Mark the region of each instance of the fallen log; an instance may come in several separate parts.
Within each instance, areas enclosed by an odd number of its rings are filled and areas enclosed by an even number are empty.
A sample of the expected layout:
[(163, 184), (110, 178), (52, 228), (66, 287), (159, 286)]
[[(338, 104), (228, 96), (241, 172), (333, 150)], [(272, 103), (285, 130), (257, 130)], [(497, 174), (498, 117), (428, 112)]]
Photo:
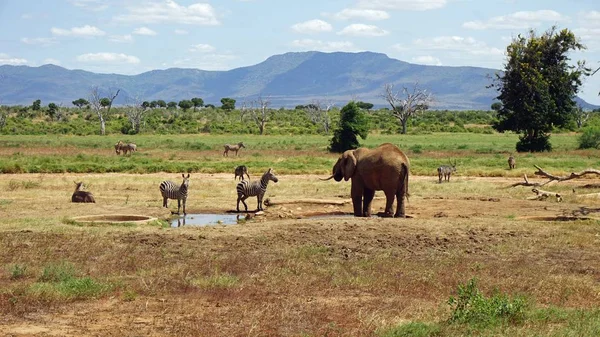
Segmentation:
[(534, 188), (531, 191), (537, 195), (533, 197), (528, 197), (527, 200), (545, 200), (549, 197), (554, 196), (552, 197), (556, 197), (557, 201), (558, 202), (562, 202), (562, 198), (561, 194), (553, 192), (541, 190)]
[(337, 200), (315, 199), (298, 199), (278, 200), (271, 198), (267, 198), (264, 202), (265, 205), (268, 206), (288, 204), (318, 204), (337, 205), (341, 205), (339, 206), (345, 205), (352, 202), (349, 199), (345, 200)]
[(524, 174), (524, 182), (515, 183), (509, 186), (509, 187), (524, 186), (531, 187), (542, 186), (540, 185), (542, 184), (529, 182), (528, 178), (526, 174)]
[(587, 169), (578, 173), (574, 173), (574, 172), (567, 176), (559, 176), (553, 175), (544, 171), (543, 169), (536, 165), (533, 166), (539, 170), (534, 173), (536, 175), (545, 177), (549, 179), (549, 181), (541, 185), (542, 186), (552, 181), (556, 181), (560, 182), (573, 179), (579, 178), (586, 175), (590, 174), (599, 175), (600, 177), (600, 170), (591, 169)]

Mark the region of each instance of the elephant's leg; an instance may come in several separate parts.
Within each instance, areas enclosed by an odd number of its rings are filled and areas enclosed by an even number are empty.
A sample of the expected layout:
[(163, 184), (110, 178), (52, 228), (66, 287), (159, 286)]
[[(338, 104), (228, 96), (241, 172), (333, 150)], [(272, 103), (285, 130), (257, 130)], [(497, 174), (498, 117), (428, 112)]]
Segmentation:
[(393, 217), (402, 217), (402, 218), (406, 217), (405, 212), (405, 198), (404, 187), (400, 187), (396, 193), (396, 198), (397, 203), (396, 212)]
[(363, 214), (366, 218), (371, 216), (371, 205), (375, 194), (375, 190), (373, 190), (365, 188), (364, 190), (363, 209)]
[(353, 205), (354, 214), (356, 217), (360, 217), (364, 216), (362, 210), (363, 188), (362, 182), (357, 182), (355, 178), (352, 179), (351, 194)]
[(384, 216), (387, 217), (392, 217), (393, 215), (392, 208), (394, 200), (396, 196), (395, 190), (387, 190), (385, 191), (386, 199), (386, 204)]

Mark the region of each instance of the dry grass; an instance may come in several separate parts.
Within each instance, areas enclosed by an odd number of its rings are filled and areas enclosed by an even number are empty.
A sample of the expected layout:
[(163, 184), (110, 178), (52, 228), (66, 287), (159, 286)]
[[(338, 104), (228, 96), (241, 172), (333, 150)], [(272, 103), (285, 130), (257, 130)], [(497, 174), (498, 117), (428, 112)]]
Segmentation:
[[(590, 309), (600, 301), (599, 232), (597, 220), (566, 222), (538, 222), (518, 220), (520, 216), (568, 214), (586, 205), (575, 203), (575, 197), (561, 203), (523, 200), (531, 193), (525, 188), (503, 189), (517, 179), (456, 177), (451, 183), (438, 184), (435, 177), (411, 177), (411, 197), (406, 209), (415, 219), (359, 219), (351, 217), (300, 219), (305, 213), (350, 212), (352, 206), (302, 205), (272, 206), (265, 215), (239, 225), (225, 226), (170, 228), (159, 222), (145, 225), (81, 225), (69, 220), (72, 216), (103, 214), (141, 214), (166, 219), (171, 215), (162, 206), (158, 185), (163, 179), (181, 181), (179, 174), (96, 174), (0, 175), (0, 210), (1, 214), (0, 261), (6, 268), (0, 271), (0, 330), (13, 334), (157, 336), (167, 335), (270, 336), (368, 336), (399, 323), (413, 321), (441, 322), (450, 315), (446, 301), (459, 285), (476, 276), (483, 291), (489, 293), (496, 288), (509, 294), (524, 294), (538, 306)], [(235, 208), (235, 182), (232, 174), (191, 174), (188, 213), (224, 212)], [(279, 176), (279, 184), (269, 184), (267, 195), (286, 200), (300, 196), (328, 199), (348, 198), (349, 183), (321, 182), (314, 175)], [(90, 278), (81, 297), (53, 296), (37, 291), (45, 270), (64, 263), (72, 266), (71, 279)], [(96, 196), (97, 204), (70, 204), (73, 180), (83, 181)], [(514, 335), (547, 334), (552, 330), (543, 325), (516, 327)], [(10, 188), (28, 181), (37, 182), (28, 188)], [(385, 200), (377, 199), (373, 210), (382, 208)], [(54, 280), (52, 291), (64, 289)], [(250, 208), (257, 206), (255, 197), (248, 201)], [(170, 209), (175, 210), (177, 201), (170, 201)], [(554, 328), (567, 324), (558, 322)]]

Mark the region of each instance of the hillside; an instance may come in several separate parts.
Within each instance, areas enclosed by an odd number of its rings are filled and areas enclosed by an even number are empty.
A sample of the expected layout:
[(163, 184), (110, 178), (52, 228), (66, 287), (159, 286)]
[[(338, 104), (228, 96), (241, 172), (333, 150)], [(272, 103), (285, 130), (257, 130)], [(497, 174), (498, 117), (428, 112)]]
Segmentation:
[(111, 88), (120, 88), (121, 92), (115, 104), (125, 104), (134, 96), (146, 100), (162, 99), (166, 101), (177, 101), (201, 96), (205, 102), (220, 105), (220, 98), (230, 97), (242, 102), (262, 94), (271, 98), (273, 107), (290, 106), (309, 103), (313, 98), (328, 98), (340, 105), (353, 98), (379, 105), (386, 105), (380, 96), (386, 83), (392, 83), (399, 88), (403, 85), (409, 86), (418, 81), (422, 87), (434, 92), (435, 102), (433, 107), (439, 109), (488, 109), (496, 95), (495, 90), (486, 88), (491, 82), (492, 76), (497, 70), (487, 68), (430, 66), (412, 64), (388, 57), (384, 54), (371, 52), (347, 53), (298, 52), (272, 56), (256, 65), (224, 71), (210, 71), (174, 68), (163, 70), (155, 70), (136, 75), (100, 74), (79, 70), (70, 70), (54, 65), (46, 65), (38, 67), (0, 65), (0, 98), (3, 104), (29, 104), (39, 98), (45, 104), (50, 102), (61, 103), (68, 107), (74, 99), (88, 97), (91, 86), (98, 86), (102, 91)]

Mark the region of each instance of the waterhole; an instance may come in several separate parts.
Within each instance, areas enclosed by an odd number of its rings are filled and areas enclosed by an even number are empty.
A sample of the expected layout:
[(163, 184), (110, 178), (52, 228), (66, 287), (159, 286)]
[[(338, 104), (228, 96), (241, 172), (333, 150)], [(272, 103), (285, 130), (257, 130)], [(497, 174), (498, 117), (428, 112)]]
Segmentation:
[(82, 216), (71, 218), (75, 221), (81, 223), (145, 223), (157, 219), (149, 216), (137, 215), (108, 214), (105, 215)]
[(192, 226), (203, 226), (226, 225), (230, 225), (237, 224), (239, 219), (245, 219), (245, 214), (187, 214), (187, 215), (171, 220), (171, 227)]

